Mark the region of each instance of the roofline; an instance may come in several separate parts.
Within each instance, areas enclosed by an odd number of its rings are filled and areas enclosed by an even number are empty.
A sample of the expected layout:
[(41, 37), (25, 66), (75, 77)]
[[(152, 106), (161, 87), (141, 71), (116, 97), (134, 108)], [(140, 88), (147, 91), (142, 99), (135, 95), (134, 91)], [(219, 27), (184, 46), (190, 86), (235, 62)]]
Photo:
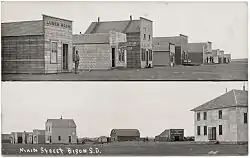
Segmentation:
[(61, 20), (69, 21), (70, 22), (74, 22), (72, 20), (60, 18), (52, 16), (46, 15), (47, 14), (42, 14), (43, 18), (45, 16), (58, 19)]
[(116, 20), (114, 21), (102, 21), (98, 22), (96, 21), (92, 21), (91, 24), (94, 23), (102, 23), (115, 22), (119, 22), (132, 21), (141, 21), (139, 20)]
[(143, 19), (148, 21), (153, 22), (153, 21), (143, 17), (140, 17), (140, 19)]
[(248, 108), (248, 106), (244, 105), (238, 105), (234, 106), (230, 106), (217, 108), (213, 108), (205, 109), (195, 110), (195, 108), (189, 111), (195, 111), (193, 112), (201, 111), (210, 110), (223, 109), (234, 107), (244, 107)]
[(1, 22), (1, 24), (5, 24), (16, 23), (29, 22), (40, 22), (44, 20), (28, 20), (26, 21), (20, 21), (6, 22)]
[(101, 42), (97, 43), (99, 42), (93, 43), (95, 42), (91, 43), (86, 42), (88, 43), (81, 43), (83, 42), (79, 43), (74, 43), (73, 41), (73, 45), (77, 45), (86, 44), (109, 44), (109, 42)]

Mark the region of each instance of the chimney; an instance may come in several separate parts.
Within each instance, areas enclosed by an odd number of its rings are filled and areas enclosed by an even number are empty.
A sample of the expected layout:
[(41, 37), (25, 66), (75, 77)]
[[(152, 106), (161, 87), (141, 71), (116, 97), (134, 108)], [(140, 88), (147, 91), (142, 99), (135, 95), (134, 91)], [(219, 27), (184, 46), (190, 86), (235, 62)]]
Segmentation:
[(132, 15), (130, 15), (130, 20), (132, 20)]
[(100, 17), (98, 17), (98, 24), (100, 21)]
[(81, 32), (80, 33), (81, 35)]
[(59, 119), (62, 119), (62, 115), (61, 118)]

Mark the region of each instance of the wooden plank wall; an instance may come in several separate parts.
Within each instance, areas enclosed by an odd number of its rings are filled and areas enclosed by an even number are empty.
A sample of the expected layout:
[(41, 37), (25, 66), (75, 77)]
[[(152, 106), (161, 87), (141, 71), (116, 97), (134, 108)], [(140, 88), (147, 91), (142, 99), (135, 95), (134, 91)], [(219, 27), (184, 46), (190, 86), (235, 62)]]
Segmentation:
[(3, 73), (44, 73), (45, 66), (44, 63), (44, 36), (40, 35), (36, 35), (38, 36), (29, 36), (7, 37), (2, 37), (2, 69)]
[(127, 46), (127, 67), (130, 68), (141, 68), (140, 46), (140, 33), (128, 33), (126, 34), (127, 38), (127, 42), (129, 43), (130, 42), (136, 42), (136, 45)]

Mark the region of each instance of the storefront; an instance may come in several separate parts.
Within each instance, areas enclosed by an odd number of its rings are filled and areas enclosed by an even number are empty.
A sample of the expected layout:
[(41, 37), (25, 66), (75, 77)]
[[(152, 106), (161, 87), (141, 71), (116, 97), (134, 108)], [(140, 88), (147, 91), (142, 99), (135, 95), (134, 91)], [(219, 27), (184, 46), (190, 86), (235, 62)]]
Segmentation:
[(72, 21), (44, 15), (43, 16), (42, 20), (2, 23), (1, 27), (2, 29), (2, 69), (3, 73), (50, 73), (71, 72), (72, 68)]

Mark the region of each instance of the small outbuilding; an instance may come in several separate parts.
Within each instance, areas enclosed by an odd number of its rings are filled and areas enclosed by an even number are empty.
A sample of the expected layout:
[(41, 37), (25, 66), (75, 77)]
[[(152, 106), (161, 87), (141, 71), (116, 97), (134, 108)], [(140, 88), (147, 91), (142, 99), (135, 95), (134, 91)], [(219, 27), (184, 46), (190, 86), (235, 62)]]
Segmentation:
[(155, 137), (155, 141), (183, 141), (184, 139), (184, 129), (167, 129), (165, 130), (159, 135)]
[(111, 132), (110, 137), (111, 135), (111, 141), (139, 141), (140, 139), (140, 133), (138, 129), (113, 129)]

